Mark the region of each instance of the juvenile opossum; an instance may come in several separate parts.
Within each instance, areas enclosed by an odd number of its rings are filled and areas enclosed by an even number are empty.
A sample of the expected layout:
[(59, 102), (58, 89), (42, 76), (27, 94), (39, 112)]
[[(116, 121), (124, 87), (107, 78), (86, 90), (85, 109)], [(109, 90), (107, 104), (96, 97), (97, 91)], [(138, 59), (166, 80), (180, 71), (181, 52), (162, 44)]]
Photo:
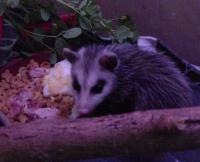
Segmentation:
[(193, 105), (192, 91), (188, 81), (181, 72), (177, 69), (175, 65), (169, 58), (158, 52), (153, 50), (143, 50), (137, 45), (130, 44), (101, 45), (91, 45), (81, 48), (76, 52), (65, 48), (64, 53), (66, 57), (72, 64), (73, 92), (75, 99), (74, 113), (75, 117), (104, 115), (109, 114), (114, 114), (133, 111), (136, 110), (142, 110), (158, 108), (170, 108), (185, 107)]

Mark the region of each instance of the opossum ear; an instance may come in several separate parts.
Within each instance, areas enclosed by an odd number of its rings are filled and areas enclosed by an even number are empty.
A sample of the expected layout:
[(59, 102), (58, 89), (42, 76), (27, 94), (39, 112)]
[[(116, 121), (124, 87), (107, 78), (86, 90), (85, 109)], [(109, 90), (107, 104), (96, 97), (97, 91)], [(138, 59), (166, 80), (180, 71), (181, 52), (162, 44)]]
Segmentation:
[(104, 68), (108, 70), (113, 71), (116, 67), (118, 63), (118, 59), (116, 55), (106, 55), (102, 56), (99, 60), (99, 64)]
[(72, 50), (68, 48), (64, 48), (63, 50), (64, 56), (69, 62), (73, 63), (78, 59), (77, 52), (73, 51)]
[(157, 49), (157, 45), (158, 41), (157, 38), (149, 36), (140, 36), (137, 41), (137, 44), (140, 49), (144, 51), (152, 52), (156, 52), (157, 51), (156, 47)]

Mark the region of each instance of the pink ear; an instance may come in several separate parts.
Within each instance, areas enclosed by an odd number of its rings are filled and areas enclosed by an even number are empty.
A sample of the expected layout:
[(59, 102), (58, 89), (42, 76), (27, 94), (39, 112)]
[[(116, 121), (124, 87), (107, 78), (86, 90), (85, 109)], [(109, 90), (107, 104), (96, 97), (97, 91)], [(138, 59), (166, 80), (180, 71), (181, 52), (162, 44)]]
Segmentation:
[(72, 63), (73, 63), (78, 59), (77, 54), (76, 52), (71, 50), (68, 48), (64, 48), (63, 50), (64, 56), (66, 59)]
[(106, 55), (102, 56), (99, 60), (99, 64), (106, 69), (112, 71), (114, 70), (118, 63), (118, 61), (117, 56), (113, 55)]

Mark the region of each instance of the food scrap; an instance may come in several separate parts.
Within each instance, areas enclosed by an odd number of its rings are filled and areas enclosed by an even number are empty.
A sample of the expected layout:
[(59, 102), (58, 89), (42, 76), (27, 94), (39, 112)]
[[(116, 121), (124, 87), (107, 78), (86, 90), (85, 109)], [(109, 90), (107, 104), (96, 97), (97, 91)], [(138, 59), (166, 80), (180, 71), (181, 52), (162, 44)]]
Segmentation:
[(50, 69), (46, 76), (44, 77), (43, 82), (44, 89), (43, 90), (43, 95), (47, 97), (49, 96), (61, 94), (71, 94), (71, 64), (69, 61), (65, 60), (64, 60), (57, 63), (56, 63), (54, 67)]
[[(51, 68), (50, 64), (45, 61), (40, 64), (33, 60), (26, 66), (20, 67), (17, 74), (12, 74), (9, 70), (5, 70), (1, 75), (0, 88), (0, 111), (4, 113), (9, 119), (13, 124), (18, 122), (25, 123), (31, 121), (37, 118), (46, 118), (58, 116), (62, 116), (66, 117), (70, 114), (74, 101), (73, 99), (65, 90), (63, 94), (61, 91), (56, 92), (55, 88), (61, 88), (56, 86), (57, 85), (71, 84), (70, 79), (71, 78), (67, 79), (69, 76), (69, 70), (65, 75), (60, 66), (63, 66), (63, 63), (59, 63), (53, 68)], [(43, 95), (44, 90), (47, 84), (47, 89), (48, 95)], [(52, 82), (50, 76), (54, 77), (54, 80)], [(69, 67), (69, 65), (64, 65), (64, 68)], [(52, 74), (57, 71), (56, 75)], [(55, 79), (58, 79), (56, 84)], [(65, 76), (66, 77), (66, 82), (64, 79)]]

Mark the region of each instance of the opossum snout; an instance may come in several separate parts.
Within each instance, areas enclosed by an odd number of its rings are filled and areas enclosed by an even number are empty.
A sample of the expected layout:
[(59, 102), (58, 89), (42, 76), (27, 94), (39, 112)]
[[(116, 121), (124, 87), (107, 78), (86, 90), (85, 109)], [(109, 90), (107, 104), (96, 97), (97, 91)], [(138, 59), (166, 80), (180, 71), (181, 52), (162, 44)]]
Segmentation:
[(85, 116), (89, 114), (90, 114), (90, 113), (89, 109), (85, 108), (80, 108), (78, 111), (78, 112), (80, 115), (81, 116)]

